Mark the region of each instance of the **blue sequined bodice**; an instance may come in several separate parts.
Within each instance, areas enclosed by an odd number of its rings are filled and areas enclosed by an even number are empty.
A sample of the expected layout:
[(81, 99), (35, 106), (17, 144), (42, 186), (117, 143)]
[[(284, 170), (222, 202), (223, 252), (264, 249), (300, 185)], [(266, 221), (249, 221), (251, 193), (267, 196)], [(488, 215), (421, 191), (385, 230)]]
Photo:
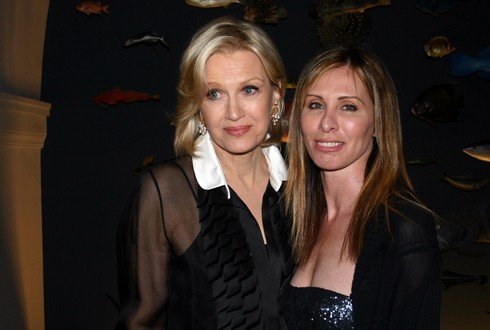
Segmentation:
[(348, 296), (332, 291), (316, 287), (295, 287), (288, 285), (284, 290), (280, 297), (281, 313), (284, 320), (290, 330), (303, 329), (354, 329), (352, 298)]

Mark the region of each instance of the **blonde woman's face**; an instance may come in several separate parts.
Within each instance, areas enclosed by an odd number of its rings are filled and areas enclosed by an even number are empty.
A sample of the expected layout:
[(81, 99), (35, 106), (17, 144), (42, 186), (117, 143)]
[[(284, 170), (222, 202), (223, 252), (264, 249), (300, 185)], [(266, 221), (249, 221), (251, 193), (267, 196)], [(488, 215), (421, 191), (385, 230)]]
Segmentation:
[(280, 92), (272, 86), (261, 62), (256, 54), (247, 50), (240, 50), (229, 53), (218, 53), (210, 56), (205, 65), (206, 91), (200, 106), (204, 121), (218, 154), (222, 154), (222, 151), (231, 154), (243, 154), (253, 151), (258, 148), (264, 140), (268, 131), (271, 118), (271, 110), (280, 98)]
[(307, 91), (301, 115), (301, 127), (307, 151), (315, 164), (323, 170), (328, 171), (349, 170), (362, 176), (373, 146), (373, 137), (375, 133), (374, 116), (374, 105), (365, 86), (351, 68), (344, 66), (326, 71), (319, 78)]

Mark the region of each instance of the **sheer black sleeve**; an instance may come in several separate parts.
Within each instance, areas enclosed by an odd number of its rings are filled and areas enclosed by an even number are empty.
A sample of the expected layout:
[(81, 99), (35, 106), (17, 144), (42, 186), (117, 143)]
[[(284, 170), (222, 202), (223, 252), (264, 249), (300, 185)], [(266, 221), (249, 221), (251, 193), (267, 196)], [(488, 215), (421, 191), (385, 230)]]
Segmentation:
[(389, 298), (391, 302), (391, 314), (388, 320), (387, 329), (439, 329), (440, 299), (440, 254), (436, 237), (434, 220), (431, 214), (414, 206), (404, 212), (408, 218), (401, 219), (397, 217), (390, 222), (393, 242), (396, 246), (393, 267), (396, 275), (392, 278), (394, 287), (393, 296)]
[[(119, 297), (121, 305), (121, 317), (116, 328), (121, 329), (165, 329), (168, 299), (168, 289), (169, 265), (172, 255), (178, 255), (188, 248), (197, 235), (198, 229), (197, 210), (191, 206), (196, 203), (187, 177), (178, 163), (174, 161), (165, 163), (149, 170), (142, 175), (132, 193), (119, 225), (117, 235)], [(191, 169), (189, 161), (186, 165)]]

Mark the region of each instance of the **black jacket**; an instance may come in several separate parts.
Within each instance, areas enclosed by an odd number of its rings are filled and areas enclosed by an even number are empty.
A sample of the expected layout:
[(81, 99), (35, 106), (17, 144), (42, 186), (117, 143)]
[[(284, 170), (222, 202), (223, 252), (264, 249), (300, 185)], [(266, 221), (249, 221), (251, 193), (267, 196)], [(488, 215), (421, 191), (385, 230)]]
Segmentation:
[(432, 215), (419, 207), (406, 203), (398, 203), (397, 210), (403, 217), (393, 212), (389, 212), (389, 223), (385, 218), (384, 211), (378, 213), (377, 219), (369, 224), (366, 231), (364, 244), (356, 265), (352, 288), (354, 319), (356, 329), (440, 329), (440, 293), (441, 289), (440, 276), (440, 254), (437, 241), (434, 220)]

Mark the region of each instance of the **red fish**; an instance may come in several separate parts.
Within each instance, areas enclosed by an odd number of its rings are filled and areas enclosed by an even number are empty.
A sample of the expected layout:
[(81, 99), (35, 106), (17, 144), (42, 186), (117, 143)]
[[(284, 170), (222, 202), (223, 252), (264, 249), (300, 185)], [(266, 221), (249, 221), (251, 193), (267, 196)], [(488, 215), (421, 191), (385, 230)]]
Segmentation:
[(160, 100), (160, 94), (151, 95), (148, 93), (126, 90), (125, 92), (118, 87), (116, 87), (110, 91), (103, 92), (93, 98), (93, 101), (99, 105), (103, 103), (113, 106), (118, 103), (123, 102), (127, 104), (134, 102), (141, 101), (156, 100), (156, 101)]
[(103, 13), (109, 14), (108, 7), (109, 9), (109, 5), (102, 5), (100, 1), (93, 1), (89, 0), (87, 1), (83, 1), (79, 3), (76, 7), (78, 11), (87, 15), (95, 14), (99, 15)]

